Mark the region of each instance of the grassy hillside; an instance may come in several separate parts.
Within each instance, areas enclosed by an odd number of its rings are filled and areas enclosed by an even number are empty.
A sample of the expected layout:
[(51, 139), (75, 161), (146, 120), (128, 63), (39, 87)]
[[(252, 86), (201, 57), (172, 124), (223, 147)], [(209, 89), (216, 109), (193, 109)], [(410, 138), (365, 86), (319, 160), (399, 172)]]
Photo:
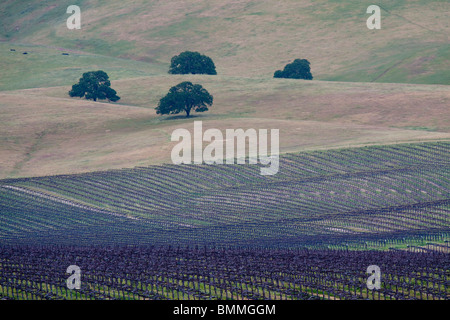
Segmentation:
[[(37, 88), (64, 85), (71, 85), (77, 82), (83, 72), (101, 69), (107, 70), (108, 74), (112, 79), (136, 77), (154, 75), (165, 73), (167, 70), (160, 65), (140, 62), (128, 59), (123, 59), (77, 51), (75, 50), (27, 44), (13, 44), (0, 42), (0, 63), (1, 67), (0, 90), (12, 90), (30, 88)], [(61, 53), (67, 53), (70, 55), (64, 55)], [(9, 51), (12, 49), (16, 51)]]
[[(170, 142), (171, 133), (177, 128), (184, 128), (193, 131), (193, 120), (203, 120), (204, 130), (217, 127), (224, 132), (229, 128), (280, 129), (280, 151), (284, 153), (314, 149), (446, 139), (450, 138), (450, 117), (448, 110), (450, 87), (444, 86), (307, 81), (281, 79), (239, 78), (220, 76), (174, 76), (166, 75), (112, 81), (112, 85), (123, 98), (117, 103), (94, 102), (67, 97), (68, 86), (0, 92), (0, 151), (2, 155), (0, 163), (0, 178), (82, 172), (165, 163), (171, 163), (170, 154), (175, 142)], [(202, 84), (214, 97), (214, 104), (207, 113), (194, 113), (192, 118), (187, 119), (183, 116), (157, 116), (154, 109), (159, 99), (174, 85), (184, 80), (189, 80)]]
[[(231, 76), (254, 76), (271, 77), (274, 71), (296, 58), (306, 58), (311, 61), (313, 74), (317, 80), (450, 84), (450, 76), (447, 71), (450, 66), (449, 25), (447, 13), (449, 9), (448, 1), (395, 1), (381, 0), (376, 2), (382, 9), (382, 30), (369, 30), (366, 26), (367, 15), (366, 10), (374, 1), (364, 0), (329, 1), (267, 0), (262, 1), (240, 0), (223, 2), (218, 0), (206, 1), (193, 0), (180, 2), (176, 0), (158, 1), (81, 0), (76, 2), (82, 9), (82, 30), (70, 30), (66, 29), (66, 9), (73, 1), (49, 1), (35, 0), (21, 1), (5, 0), (0, 3), (0, 39), (10, 45), (24, 43), (76, 50), (106, 56), (141, 61), (167, 69), (172, 56), (184, 50), (197, 50), (208, 55), (215, 61), (219, 74)], [(60, 62), (49, 62), (48, 69), (58, 69)], [(23, 71), (26, 64), (17, 63), (16, 68)], [(118, 60), (107, 60), (103, 62), (115, 64)], [(149, 65), (141, 70), (148, 70)], [(8, 65), (7, 61), (0, 66)]]
[[(204, 128), (280, 128), (281, 152), (363, 145), (448, 139), (450, 135), (448, 107), (450, 96), (449, 86), (427, 84), (449, 84), (449, 54), (447, 1), (378, 1), (382, 9), (382, 30), (368, 30), (366, 25), (368, 1), (259, 1), (239, 0), (231, 2), (211, 1), (112, 1), (89, 0), (76, 2), (82, 9), (82, 30), (66, 29), (66, 9), (71, 1), (7, 1), (0, 2), (0, 153), (0, 178), (79, 172), (165, 163), (170, 162), (171, 132), (179, 127), (192, 129), (193, 119), (204, 120)], [(190, 119), (156, 116), (154, 108), (170, 87), (185, 80), (201, 83), (214, 97), (214, 104), (210, 111)], [(67, 92), (86, 70), (106, 70), (121, 99), (117, 104), (91, 102), (67, 97)], [(183, 50), (197, 50), (211, 57), (217, 66), (218, 76), (173, 76), (167, 74), (170, 58)], [(315, 81), (301, 81), (272, 78), (273, 72), (296, 58), (306, 58), (311, 61)], [(395, 84), (391, 82), (406, 82), (411, 84)]]

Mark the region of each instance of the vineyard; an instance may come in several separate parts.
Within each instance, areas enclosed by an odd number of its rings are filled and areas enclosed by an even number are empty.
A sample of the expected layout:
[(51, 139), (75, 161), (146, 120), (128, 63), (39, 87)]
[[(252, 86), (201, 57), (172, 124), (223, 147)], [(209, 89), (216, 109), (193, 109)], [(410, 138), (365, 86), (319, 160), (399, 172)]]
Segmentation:
[[(436, 251), (428, 253), (417, 253), (406, 251), (383, 252), (322, 250), (240, 249), (172, 248), (113, 247), (109, 248), (91, 247), (9, 247), (1, 249), (0, 260), (0, 296), (16, 299), (121, 299), (140, 300), (145, 299), (164, 300), (168, 299), (187, 300), (219, 299), (254, 300), (370, 299), (379, 300), (408, 299), (426, 299), (433, 300), (448, 299), (450, 277), (448, 253)], [(86, 272), (81, 275), (82, 286), (80, 290), (68, 290), (66, 284), (68, 276), (65, 272), (66, 267), (74, 263)], [(374, 263), (380, 266), (382, 287), (378, 290), (368, 290), (366, 283), (367, 279), (366, 268)]]
[[(281, 156), (279, 173), (273, 176), (260, 176), (260, 165), (167, 165), (67, 175), (0, 180), (0, 295), (5, 299), (291, 299), (449, 299), (450, 179), (450, 142), (434, 142), (305, 152)], [(83, 269), (81, 290), (68, 290), (65, 283), (68, 265), (76, 265)], [(368, 265), (378, 265), (382, 273), (381, 290), (367, 290)]]

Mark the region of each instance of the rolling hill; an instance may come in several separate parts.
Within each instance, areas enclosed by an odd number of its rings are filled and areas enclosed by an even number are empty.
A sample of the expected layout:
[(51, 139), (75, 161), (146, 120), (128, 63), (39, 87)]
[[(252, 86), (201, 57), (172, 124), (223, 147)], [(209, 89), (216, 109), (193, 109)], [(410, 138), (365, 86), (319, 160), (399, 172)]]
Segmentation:
[[(66, 25), (68, 1), (29, 1), (24, 2), (4, 1), (0, 4), (0, 99), (1, 143), (0, 178), (72, 173), (164, 163), (170, 162), (170, 133), (178, 127), (192, 129), (193, 119), (204, 121), (205, 128), (281, 128), (281, 153), (316, 149), (448, 139), (450, 135), (448, 106), (450, 97), (448, 71), (449, 66), (447, 3), (442, 1), (379, 1), (382, 11), (382, 30), (368, 30), (366, 25), (368, 1), (235, 1), (224, 3), (217, 1), (135, 1), (131, 4), (120, 1), (78, 1), (82, 11), (82, 30), (67, 30)], [(171, 86), (186, 80), (201, 83), (214, 97), (214, 104), (210, 111), (190, 119), (156, 116), (154, 107)], [(121, 99), (117, 104), (96, 102), (68, 98), (67, 92), (85, 71), (106, 70)], [(167, 74), (170, 58), (184, 50), (197, 50), (213, 58), (218, 70), (218, 76), (172, 76)], [(273, 72), (296, 58), (308, 58), (312, 65), (313, 81), (301, 81), (272, 78)]]
[[(450, 54), (449, 1), (378, 0), (382, 16), (381, 31), (366, 28), (368, 0), (280, 0), (183, 1), (173, 0), (78, 0), (82, 13), (82, 30), (66, 29), (67, 8), (73, 1), (2, 0), (0, 4), (0, 300), (121, 299), (153, 300), (180, 299), (348, 300), (448, 299), (450, 195)], [(171, 133), (183, 127), (192, 133), (195, 120), (203, 121), (203, 129), (280, 129), (280, 158), (277, 175), (261, 175), (261, 164), (174, 165), (171, 160)], [(185, 80), (199, 83), (215, 97), (209, 112), (191, 115), (158, 116), (154, 108), (171, 87)], [(121, 99), (116, 103), (70, 98), (67, 93), (85, 71), (105, 70)], [(214, 59), (218, 75), (168, 75), (170, 58), (185, 50), (198, 51)], [(314, 80), (273, 79), (273, 73), (298, 57), (310, 60)], [(69, 285), (79, 270), (83, 273), (81, 288)], [(379, 288), (370, 287), (374, 276)]]
[(158, 1), (137, 0), (132, 2), (89, 0), (76, 1), (82, 11), (82, 30), (68, 30), (66, 26), (67, 15), (66, 8), (73, 3), (69, 1), (45, 1), (35, 0), (21, 1), (5, 0), (0, 5), (0, 38), (9, 43), (21, 43), (86, 52), (112, 57), (141, 61), (167, 68), (171, 57), (185, 50), (197, 50), (209, 56), (216, 62), (218, 73), (222, 75), (251, 77), (256, 76), (271, 77), (275, 71), (296, 58), (306, 58), (311, 62), (313, 76), (318, 80), (421, 83), (428, 84), (450, 84), (448, 72), (450, 56), (448, 10), (448, 1), (394, 1), (381, 0), (376, 3), (382, 8), (382, 30), (369, 30), (366, 26), (366, 21), (370, 15), (365, 12), (372, 1), (328, 1), (266, 0), (204, 1), (194, 0), (181, 2), (176, 0)]
[[(202, 120), (204, 129), (217, 128), (221, 130), (242, 128), (269, 129), (280, 129), (280, 153), (319, 149), (393, 143), (450, 139), (449, 115), (447, 111), (450, 89), (445, 86), (306, 81), (253, 78), (241, 78), (197, 76), (172, 76), (166, 75), (113, 81), (113, 86), (123, 98), (117, 103), (95, 102), (68, 98), (67, 93), (71, 86), (30, 89), (0, 92), (0, 120), (4, 125), (0, 127), (1, 145), (0, 178), (74, 173), (167, 163), (171, 163), (170, 153), (176, 142), (170, 142), (171, 133), (178, 128), (183, 128), (193, 131), (193, 120)], [(157, 116), (154, 107), (169, 87), (185, 79), (193, 79), (202, 84), (214, 96), (215, 102), (208, 112), (195, 115), (187, 120), (184, 116)]]

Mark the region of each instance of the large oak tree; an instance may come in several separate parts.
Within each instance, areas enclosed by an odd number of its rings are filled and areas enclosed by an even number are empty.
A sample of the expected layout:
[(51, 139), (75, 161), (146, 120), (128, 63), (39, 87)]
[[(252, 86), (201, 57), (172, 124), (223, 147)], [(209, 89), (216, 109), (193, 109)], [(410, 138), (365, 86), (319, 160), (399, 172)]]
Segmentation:
[(189, 117), (191, 110), (198, 112), (203, 112), (208, 110), (208, 106), (211, 106), (213, 102), (213, 96), (199, 84), (193, 84), (187, 81), (172, 87), (167, 94), (167, 95), (162, 98), (156, 108), (157, 114), (177, 114), (181, 112), (186, 112), (186, 117)]
[(216, 71), (215, 66), (211, 58), (207, 56), (203, 55), (198, 52), (185, 51), (176, 56), (171, 59), (171, 63), (169, 73), (174, 74), (200, 74), (217, 75)]
[(98, 99), (102, 100), (107, 99), (108, 101), (117, 102), (120, 98), (115, 90), (110, 87), (111, 84), (109, 80), (109, 76), (104, 71), (100, 70), (98, 71), (92, 71), (84, 73), (77, 84), (74, 84), (68, 94), (72, 97), (78, 97), (96, 101)]
[(291, 63), (286, 65), (283, 70), (277, 70), (274, 74), (274, 78), (284, 78), (299, 79), (312, 80), (313, 78), (310, 69), (310, 62), (305, 59), (296, 59)]

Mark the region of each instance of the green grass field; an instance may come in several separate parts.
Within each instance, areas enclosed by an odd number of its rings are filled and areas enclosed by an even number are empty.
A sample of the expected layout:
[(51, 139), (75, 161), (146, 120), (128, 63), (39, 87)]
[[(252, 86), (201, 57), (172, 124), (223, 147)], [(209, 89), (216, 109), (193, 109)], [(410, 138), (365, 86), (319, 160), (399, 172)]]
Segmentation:
[[(449, 28), (447, 16), (448, 5), (447, 1), (377, 1), (382, 10), (382, 30), (368, 30), (365, 23), (369, 16), (365, 11), (372, 1), (318, 1), (274, 0), (258, 1), (242, 0), (226, 4), (218, 0), (208, 2), (193, 0), (184, 3), (174, 0), (161, 2), (135, 1), (131, 4), (116, 0), (110, 1), (78, 1), (82, 14), (82, 30), (70, 30), (66, 29), (66, 19), (70, 16), (64, 12), (71, 1), (46, 1), (30, 0), (25, 4), (10, 0), (0, 3), (0, 39), (13, 46), (22, 43), (91, 53), (104, 56), (135, 60), (166, 68), (172, 56), (184, 50), (196, 50), (208, 55), (215, 61), (219, 74), (230, 76), (254, 76), (271, 77), (275, 71), (296, 58), (306, 58), (311, 61), (313, 75), (319, 80), (362, 82), (397, 82), (431, 84), (449, 84)], [(57, 68), (56, 61), (49, 62), (49, 68)], [(4, 52), (0, 54), (3, 66)], [(142, 67), (144, 73), (150, 67)]]
[[(179, 117), (156, 116), (154, 107), (171, 86), (186, 80), (201, 83), (214, 97), (214, 105), (208, 113), (194, 115), (209, 128), (281, 128), (281, 153), (316, 149), (448, 139), (450, 131), (448, 107), (450, 94), (448, 69), (449, 65), (448, 22), (445, 15), (446, 1), (382, 1), (378, 3), (382, 9), (382, 30), (368, 30), (366, 25), (368, 1), (275, 1), (257, 1), (241, 0), (226, 5), (218, 1), (161, 2), (135, 1), (131, 4), (118, 1), (79, 1), (82, 12), (82, 30), (68, 30), (66, 24), (68, 2), (29, 0), (26, 4), (4, 0), (0, 5), (0, 100), (1, 142), (0, 178), (82, 172), (170, 162), (170, 133), (177, 128), (190, 128), (193, 122)], [(117, 104), (97, 103), (69, 98), (67, 93), (85, 71), (106, 70), (121, 99)], [(167, 74), (171, 57), (185, 50), (194, 50), (210, 56), (216, 64), (218, 76), (172, 76)], [(272, 78), (274, 72), (296, 58), (307, 58), (311, 63), (315, 81), (301, 81)]]

